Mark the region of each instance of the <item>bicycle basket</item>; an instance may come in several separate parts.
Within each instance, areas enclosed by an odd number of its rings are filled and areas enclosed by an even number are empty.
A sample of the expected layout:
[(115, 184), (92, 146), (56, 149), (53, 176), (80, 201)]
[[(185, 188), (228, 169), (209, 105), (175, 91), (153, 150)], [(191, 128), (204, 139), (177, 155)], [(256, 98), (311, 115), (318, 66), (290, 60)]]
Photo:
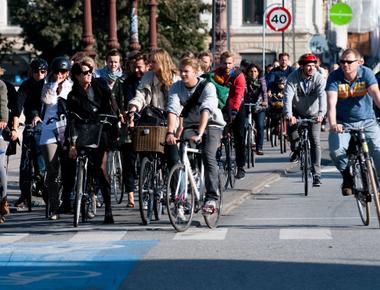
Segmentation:
[(135, 152), (153, 152), (164, 153), (164, 147), (161, 143), (165, 142), (166, 132), (167, 134), (167, 128), (162, 126), (139, 126), (135, 128), (133, 136), (133, 144)]
[(87, 123), (76, 123), (75, 126), (75, 134), (77, 138), (75, 143), (77, 147), (82, 147), (97, 148), (99, 145), (102, 133), (103, 125), (102, 123), (94, 122), (91, 122)]

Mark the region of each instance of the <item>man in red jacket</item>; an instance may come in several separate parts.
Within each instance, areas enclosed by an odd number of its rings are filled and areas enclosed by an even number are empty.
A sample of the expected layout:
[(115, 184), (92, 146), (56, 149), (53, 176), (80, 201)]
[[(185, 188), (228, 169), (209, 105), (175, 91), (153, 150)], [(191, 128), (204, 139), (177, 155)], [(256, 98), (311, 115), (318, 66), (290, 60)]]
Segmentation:
[(229, 94), (226, 106), (223, 110), (224, 113), (227, 113), (229, 117), (227, 123), (231, 124), (234, 136), (235, 146), (236, 164), (238, 169), (236, 177), (237, 179), (241, 179), (245, 177), (245, 172), (244, 167), (245, 163), (244, 148), (244, 135), (245, 111), (243, 102), (246, 83), (244, 75), (234, 63), (234, 56), (231, 52), (227, 51), (221, 54), (220, 61), (221, 66), (215, 70), (215, 77), (217, 82), (229, 87)]

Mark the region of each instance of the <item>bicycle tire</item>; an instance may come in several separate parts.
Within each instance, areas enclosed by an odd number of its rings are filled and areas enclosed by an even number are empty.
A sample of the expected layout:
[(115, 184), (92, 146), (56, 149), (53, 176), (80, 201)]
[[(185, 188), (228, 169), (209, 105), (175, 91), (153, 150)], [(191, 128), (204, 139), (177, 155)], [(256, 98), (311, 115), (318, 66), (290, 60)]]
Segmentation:
[(156, 221), (160, 220), (163, 213), (163, 202), (166, 190), (165, 182), (164, 177), (165, 175), (163, 167), (157, 172), (156, 179), (156, 183), (154, 196), (153, 209), (154, 216)]
[(166, 198), (167, 210), (170, 222), (176, 231), (181, 232), (186, 231), (191, 224), (194, 214), (195, 198), (193, 190), (190, 184), (190, 181), (186, 173), (185, 166), (182, 164), (176, 164), (171, 168), (168, 178), (167, 191)]
[(29, 177), (32, 179), (29, 186), (29, 192), (27, 197), (28, 211), (29, 212), (33, 211), (32, 210), (32, 197), (33, 193), (35, 190), (36, 185), (35, 182), (34, 182), (32, 177)]
[(286, 147), (284, 133), (284, 126), (282, 118), (280, 118), (280, 126), (279, 124), (280, 129), (279, 136), (280, 150), (281, 154), (285, 153), (286, 151)]
[(143, 225), (149, 224), (152, 218), (153, 210), (154, 194), (154, 190), (155, 190), (153, 181), (155, 174), (153, 166), (154, 166), (153, 161), (148, 158), (149, 157), (144, 157), (141, 163), (139, 179), (139, 209), (141, 218)]
[(115, 200), (117, 204), (121, 204), (123, 200), (124, 193), (123, 178), (122, 163), (121, 154), (119, 150), (114, 150), (116, 151), (112, 151), (112, 157), (110, 158), (111, 162), (110, 167), (110, 176), (111, 192), (114, 196)]
[(309, 192), (309, 170), (310, 166), (309, 161), (309, 149), (306, 142), (303, 144), (304, 148), (303, 150), (304, 158), (303, 174), (304, 178), (304, 192), (305, 196), (308, 196)]
[[(368, 195), (368, 190), (367, 171), (366, 166), (363, 166), (360, 162), (356, 162), (353, 166), (359, 166), (359, 170), (355, 169), (355, 172), (356, 176), (354, 176), (355, 186), (355, 198), (359, 213), (361, 219), (363, 224), (366, 226), (368, 226), (370, 222), (370, 209)], [(358, 182), (362, 183), (362, 187), (363, 187), (361, 191), (356, 191), (356, 186), (358, 186)], [(360, 181), (357, 179), (360, 178)]]
[(80, 215), (82, 207), (83, 186), (84, 178), (84, 164), (83, 160), (79, 160), (78, 166), (76, 174), (76, 178), (74, 186), (75, 193), (74, 208), (74, 227), (78, 227), (79, 223)]
[(229, 182), (231, 189), (233, 189), (235, 185), (236, 179), (235, 177), (237, 172), (236, 161), (233, 152), (234, 147), (232, 138), (230, 138), (228, 139), (229, 157)]
[(215, 212), (211, 214), (204, 215), (203, 214), (206, 225), (210, 228), (214, 228), (218, 225), (220, 217), (222, 213), (223, 203), (223, 194), (222, 187), (223, 189), (222, 182), (222, 174), (219, 170), (218, 175), (218, 199), (216, 203), (216, 207)]
[(379, 224), (380, 227), (380, 206), (379, 193), (379, 189), (378, 176), (375, 167), (374, 167), (372, 158), (367, 158), (366, 161), (367, 168), (367, 172), (368, 174), (366, 175), (368, 182), (369, 186), (369, 190), (375, 202), (375, 206)]
[(252, 157), (251, 153), (252, 145), (252, 131), (250, 126), (248, 125), (246, 128), (245, 137), (246, 135), (245, 142), (246, 160), (247, 168), (250, 168), (252, 163)]

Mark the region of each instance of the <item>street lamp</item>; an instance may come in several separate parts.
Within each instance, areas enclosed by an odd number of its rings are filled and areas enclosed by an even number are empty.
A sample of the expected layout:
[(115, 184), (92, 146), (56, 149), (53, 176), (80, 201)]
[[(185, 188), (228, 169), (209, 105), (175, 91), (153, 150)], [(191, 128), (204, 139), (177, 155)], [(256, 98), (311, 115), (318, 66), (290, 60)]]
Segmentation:
[(150, 2), (148, 5), (150, 9), (150, 27), (149, 32), (150, 40), (149, 47), (150, 51), (157, 49), (157, 24), (156, 20), (157, 14), (157, 4), (156, 0), (150, 0)]

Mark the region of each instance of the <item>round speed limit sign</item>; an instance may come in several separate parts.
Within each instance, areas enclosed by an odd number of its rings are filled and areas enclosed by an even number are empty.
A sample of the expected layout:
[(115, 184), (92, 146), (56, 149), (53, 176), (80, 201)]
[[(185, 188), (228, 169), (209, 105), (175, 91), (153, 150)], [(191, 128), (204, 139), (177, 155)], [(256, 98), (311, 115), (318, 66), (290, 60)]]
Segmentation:
[(283, 31), (287, 29), (290, 26), (291, 22), (291, 15), (289, 11), (286, 8), (282, 7), (274, 7), (273, 9), (269, 11), (266, 18), (266, 22), (267, 24), (270, 28), (271, 29), (275, 31)]

